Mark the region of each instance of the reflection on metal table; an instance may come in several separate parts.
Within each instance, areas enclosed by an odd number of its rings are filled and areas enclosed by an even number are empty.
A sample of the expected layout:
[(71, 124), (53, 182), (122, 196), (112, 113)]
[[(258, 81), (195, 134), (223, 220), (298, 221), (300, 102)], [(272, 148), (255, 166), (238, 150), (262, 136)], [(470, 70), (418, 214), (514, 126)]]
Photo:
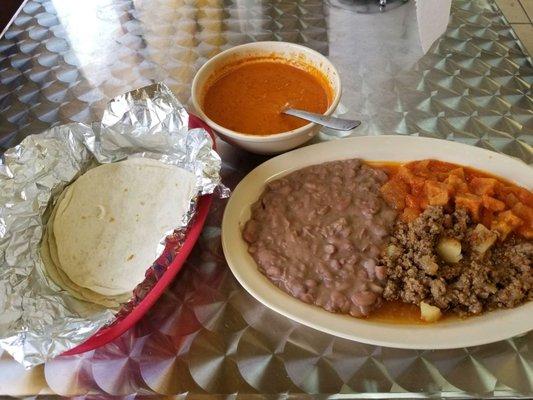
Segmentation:
[[(97, 120), (108, 98), (154, 81), (166, 81), (183, 103), (189, 100), (191, 81), (197, 69), (211, 56), (234, 45), (256, 40), (282, 40), (302, 43), (327, 55), (339, 70), (345, 89), (338, 115), (363, 121), (353, 135), (395, 134), (429, 136), (464, 142), (521, 158), (530, 165), (533, 161), (533, 100), (531, 96), (532, 65), (510, 27), (491, 0), (454, 0), (448, 32), (423, 56), (418, 47), (413, 2), (376, 14), (361, 14), (332, 0), (155, 0), (97, 0), (79, 3), (66, 0), (28, 1), (0, 41), (0, 151), (12, 146), (30, 134), (39, 132), (52, 125), (72, 121), (88, 122)], [(182, 394), (186, 396), (219, 394), (299, 396), (303, 394), (342, 394), (358, 396), (405, 397), (428, 395), (454, 397), (533, 396), (532, 333), (502, 342), (472, 348), (437, 351), (400, 350), (360, 344), (320, 333), (291, 321), (263, 307), (239, 286), (226, 266), (220, 245), (220, 225), (225, 202), (215, 201), (202, 236), (185, 269), (148, 315), (133, 329), (105, 347), (79, 356), (61, 357), (26, 372), (4, 353), (0, 359), (0, 393), (15, 395), (56, 393), (66, 395), (107, 394)], [(225, 183), (232, 188), (252, 168), (264, 160), (220, 142)], [(335, 139), (331, 132), (322, 132), (315, 141)]]

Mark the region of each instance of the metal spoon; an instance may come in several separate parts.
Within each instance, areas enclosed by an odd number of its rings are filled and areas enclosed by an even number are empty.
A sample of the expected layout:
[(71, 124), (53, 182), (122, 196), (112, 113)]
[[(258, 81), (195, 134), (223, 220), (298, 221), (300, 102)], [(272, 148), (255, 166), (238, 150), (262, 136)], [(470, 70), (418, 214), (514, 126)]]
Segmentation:
[(344, 119), (318, 114), (296, 109), (287, 108), (281, 111), (282, 113), (290, 115), (310, 121), (318, 124), (335, 130), (348, 131), (353, 129), (357, 127), (361, 124), (361, 121), (355, 120)]

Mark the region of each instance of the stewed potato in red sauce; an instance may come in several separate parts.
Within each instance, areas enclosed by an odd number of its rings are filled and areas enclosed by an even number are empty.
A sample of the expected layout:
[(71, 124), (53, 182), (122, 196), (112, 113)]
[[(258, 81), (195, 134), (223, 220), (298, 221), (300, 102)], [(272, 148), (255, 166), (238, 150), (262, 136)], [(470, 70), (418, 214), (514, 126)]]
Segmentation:
[(389, 205), (401, 213), (401, 218), (407, 222), (413, 221), (429, 206), (453, 206), (466, 209), (474, 222), (480, 222), (488, 228), (497, 231), (502, 239), (513, 233), (517, 233), (527, 239), (533, 239), (533, 193), (525, 188), (520, 187), (488, 173), (464, 166), (436, 160), (420, 160), (401, 165), (392, 163), (382, 167), (388, 172), (390, 179), (381, 189), (382, 194)]

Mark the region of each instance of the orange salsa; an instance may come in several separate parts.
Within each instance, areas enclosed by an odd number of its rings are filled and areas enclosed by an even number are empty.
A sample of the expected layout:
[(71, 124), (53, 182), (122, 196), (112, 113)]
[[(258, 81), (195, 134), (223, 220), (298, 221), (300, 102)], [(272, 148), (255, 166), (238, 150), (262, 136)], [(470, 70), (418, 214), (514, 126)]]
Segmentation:
[(276, 59), (257, 58), (245, 61), (233, 66), (223, 73), (209, 85), (205, 93), (203, 104), (203, 110), (210, 119), (222, 126), (237, 132), (256, 135), (268, 135), (293, 130), (309, 123), (299, 118), (281, 114), (282, 109), (289, 107), (296, 108), (316, 113), (325, 113), (331, 101), (331, 89), (320, 72), (310, 67), (298, 67)]
[(401, 165), (384, 167), (389, 174), (390, 179), (381, 189), (382, 194), (387, 202), (394, 208), (401, 212), (401, 218), (408, 222), (413, 220), (426, 208), (431, 205), (463, 208), (467, 210), (474, 222), (480, 222), (488, 228), (497, 231), (503, 241), (512, 231), (528, 239), (533, 239), (533, 193), (526, 189), (515, 185), (502, 179), (474, 169), (450, 163), (434, 160), (422, 160)]
[[(400, 301), (384, 301), (380, 307), (371, 312), (367, 319), (372, 321), (401, 324), (417, 324), (422, 325), (428, 323), (421, 319), (420, 307), (411, 303), (404, 303)], [(444, 317), (448, 317), (447, 313)]]

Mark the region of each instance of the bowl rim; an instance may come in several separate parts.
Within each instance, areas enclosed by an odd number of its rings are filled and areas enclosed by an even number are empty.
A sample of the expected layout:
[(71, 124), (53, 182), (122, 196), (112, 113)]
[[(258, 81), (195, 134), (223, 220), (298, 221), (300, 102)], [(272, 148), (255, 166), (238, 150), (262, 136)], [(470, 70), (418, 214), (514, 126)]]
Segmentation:
[(298, 128), (288, 131), (266, 135), (258, 135), (242, 133), (223, 127), (212, 120), (205, 114), (199, 101), (199, 94), (200, 78), (205, 72), (207, 68), (220, 60), (230, 54), (237, 53), (241, 50), (248, 48), (261, 50), (262, 46), (273, 46), (282, 49), (289, 47), (296, 50), (300, 53), (311, 54), (321, 60), (331, 71), (338, 89), (332, 88), (334, 95), (330, 105), (323, 115), (328, 116), (332, 114), (339, 104), (342, 93), (342, 87), (339, 73), (337, 69), (329, 59), (317, 51), (305, 46), (290, 42), (276, 41), (258, 41), (235, 46), (223, 51), (212, 57), (198, 70), (193, 79), (191, 87), (191, 99), (196, 113), (216, 132), (234, 139), (251, 142), (274, 142), (283, 140), (302, 135), (313, 129), (317, 124), (311, 122)]

